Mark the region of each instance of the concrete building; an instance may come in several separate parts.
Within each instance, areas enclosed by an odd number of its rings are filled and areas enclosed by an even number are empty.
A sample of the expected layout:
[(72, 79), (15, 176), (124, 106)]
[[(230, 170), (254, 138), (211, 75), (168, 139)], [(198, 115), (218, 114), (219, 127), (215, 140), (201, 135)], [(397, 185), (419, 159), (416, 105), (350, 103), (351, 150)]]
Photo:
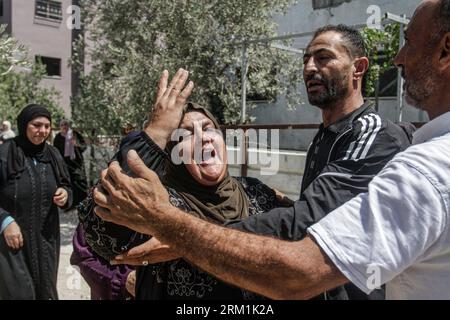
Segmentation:
[(70, 115), (70, 98), (72, 94), (73, 86), (73, 74), (68, 62), (72, 54), (72, 29), (68, 27), (66, 23), (70, 17), (66, 10), (72, 4), (72, 0), (0, 0), (0, 23), (7, 24), (7, 32), (29, 49), (29, 58), (33, 60), (40, 60), (46, 67), (47, 74), (40, 85), (47, 87), (53, 87), (60, 92), (60, 96), (59, 105), (63, 108), (67, 115)]

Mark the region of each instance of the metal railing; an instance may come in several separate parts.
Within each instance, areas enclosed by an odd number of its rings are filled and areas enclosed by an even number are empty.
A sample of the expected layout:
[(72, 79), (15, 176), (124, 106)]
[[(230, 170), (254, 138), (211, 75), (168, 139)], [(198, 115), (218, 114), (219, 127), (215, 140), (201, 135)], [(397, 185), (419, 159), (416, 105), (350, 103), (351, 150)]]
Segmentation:
[[(245, 132), (252, 129), (256, 130), (260, 129), (269, 130), (290, 130), (294, 129), (299, 130), (304, 130), (319, 129), (320, 124), (244, 124), (242, 125), (222, 125), (220, 130), (224, 131), (228, 129), (235, 130), (243, 130), (245, 139), (242, 145), (243, 149), (242, 151), (243, 155), (243, 162), (241, 165), (241, 176), (246, 177), (248, 172), (248, 161), (249, 153), (248, 155), (249, 144), (248, 137)], [(411, 122), (417, 128), (421, 127), (426, 123), (420, 122)]]
[[(248, 137), (245, 133), (249, 130), (278, 130), (318, 130), (321, 124), (245, 124), (243, 125), (222, 125), (221, 129), (224, 133), (226, 129), (233, 130), (243, 130), (245, 139), (242, 145), (243, 161), (240, 168), (240, 175), (244, 177), (247, 176), (248, 171), (249, 147), (249, 142)], [(96, 135), (91, 129), (83, 128), (73, 128), (81, 133), (91, 132), (90, 139), (88, 138), (89, 134), (85, 136), (87, 144), (95, 148), (90, 148), (90, 155), (88, 161), (92, 161), (97, 164), (102, 163), (106, 163), (110, 160), (108, 157), (110, 152), (105, 152), (108, 150), (116, 149), (120, 141), (123, 137), (118, 135)], [(420, 122), (413, 122), (412, 124), (417, 128), (421, 127), (426, 123)], [(92, 163), (89, 167), (91, 170), (89, 176), (95, 175), (95, 169)], [(104, 159), (98, 159), (97, 153), (104, 153), (102, 157)], [(54, 128), (54, 132), (58, 132), (58, 128)], [(91, 137), (95, 135), (95, 139)], [(98, 148), (103, 149), (105, 150), (99, 150)]]

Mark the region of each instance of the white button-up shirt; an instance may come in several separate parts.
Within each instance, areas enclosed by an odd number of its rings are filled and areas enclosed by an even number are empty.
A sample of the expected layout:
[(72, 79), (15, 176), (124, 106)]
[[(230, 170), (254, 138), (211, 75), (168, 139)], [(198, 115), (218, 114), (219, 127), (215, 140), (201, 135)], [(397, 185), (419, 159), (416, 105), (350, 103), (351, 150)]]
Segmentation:
[(368, 193), (359, 195), (334, 211), (307, 230), (327, 255), (346, 277), (363, 291), (369, 293), (381, 284), (386, 284), (386, 299), (450, 299), (450, 232), (449, 227), (450, 213), (450, 111), (430, 122), (415, 133), (413, 145), (404, 152), (398, 154), (372, 181), (369, 185)]

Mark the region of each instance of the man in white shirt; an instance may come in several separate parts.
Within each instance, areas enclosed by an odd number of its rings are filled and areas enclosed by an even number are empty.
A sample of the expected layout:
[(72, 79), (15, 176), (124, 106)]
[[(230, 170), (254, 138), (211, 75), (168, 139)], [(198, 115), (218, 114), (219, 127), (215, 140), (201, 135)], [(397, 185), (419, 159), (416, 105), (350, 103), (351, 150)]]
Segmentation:
[(387, 299), (450, 299), (450, 232), (449, 228), (450, 206), (450, 0), (424, 0), (413, 16), (406, 35), (407, 41), (395, 60), (396, 65), (402, 69), (406, 82), (406, 97), (410, 103), (427, 111), (432, 121), (416, 133), (413, 146), (396, 156), (370, 183), (368, 192), (356, 197), (334, 211), (308, 230), (309, 236), (302, 241), (288, 242), (227, 229), (195, 218), (169, 204), (167, 192), (155, 174), (144, 165), (134, 152), (130, 152), (128, 162), (138, 178), (132, 178), (122, 174), (119, 165), (113, 162), (103, 174), (102, 187), (95, 190), (94, 196), (97, 203), (96, 213), (102, 218), (154, 236), (169, 246), (174, 251), (199, 267), (225, 281), (272, 298), (290, 299), (309, 298), (350, 281), (367, 293), (385, 283)]

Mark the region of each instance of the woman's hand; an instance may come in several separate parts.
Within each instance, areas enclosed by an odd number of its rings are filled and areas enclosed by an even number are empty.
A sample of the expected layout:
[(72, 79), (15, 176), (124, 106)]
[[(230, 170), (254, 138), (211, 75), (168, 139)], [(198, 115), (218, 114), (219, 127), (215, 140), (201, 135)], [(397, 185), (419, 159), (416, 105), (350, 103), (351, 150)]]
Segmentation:
[(157, 145), (164, 149), (171, 136), (173, 130), (177, 129), (181, 120), (184, 105), (192, 92), (194, 85), (192, 81), (191, 81), (185, 86), (189, 73), (183, 69), (179, 69), (168, 86), (167, 87), (169, 74), (167, 70), (163, 71), (159, 84), (156, 96), (156, 100), (148, 126), (144, 130), (153, 140)]
[(55, 193), (53, 198), (53, 202), (59, 207), (63, 207), (66, 203), (68, 199), (68, 195), (67, 191), (63, 188), (58, 188)]
[(161, 242), (154, 237), (142, 244), (129, 250), (129, 251), (123, 254), (118, 256), (113, 260), (111, 262), (112, 265), (120, 264), (124, 264), (138, 266), (146, 265), (169, 261), (181, 258), (177, 253), (170, 249), (170, 247), (161, 243)]
[(276, 195), (277, 201), (278, 201), (278, 205), (285, 207), (290, 207), (294, 205), (294, 201), (289, 198), (283, 193), (280, 191), (276, 189), (273, 189)]
[(136, 294), (135, 289), (136, 291), (136, 271), (132, 270), (128, 275), (126, 281), (125, 286), (128, 292), (129, 292), (134, 298)]
[(14, 220), (13, 222), (9, 224), (3, 232), (4, 237), (5, 241), (9, 248), (16, 250), (19, 250), (23, 245), (23, 238), (20, 227), (19, 226)]

